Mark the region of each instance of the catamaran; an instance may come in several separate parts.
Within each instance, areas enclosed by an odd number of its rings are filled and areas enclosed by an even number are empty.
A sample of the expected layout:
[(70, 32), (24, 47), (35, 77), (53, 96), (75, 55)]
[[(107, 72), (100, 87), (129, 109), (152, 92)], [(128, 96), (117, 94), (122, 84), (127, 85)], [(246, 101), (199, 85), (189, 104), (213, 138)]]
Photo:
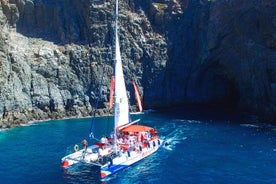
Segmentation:
[[(100, 178), (104, 178), (124, 169), (150, 155), (158, 150), (161, 146), (165, 145), (165, 141), (160, 139), (155, 129), (151, 127), (142, 125), (138, 125), (139, 119), (131, 122), (129, 116), (129, 107), (125, 83), (124, 79), (118, 35), (118, 0), (116, 0), (115, 13), (115, 66), (115, 77), (111, 79), (111, 88), (110, 86), (111, 96), (110, 107), (112, 107), (113, 103), (112, 99), (114, 98), (114, 129), (109, 137), (104, 137), (90, 145), (87, 144), (87, 141), (83, 140), (83, 149), (79, 150), (79, 146), (75, 146), (75, 152), (64, 157), (61, 160), (62, 167), (67, 168), (75, 164), (82, 163), (88, 163), (100, 168)], [(133, 80), (137, 103), (140, 111), (142, 111), (142, 107), (138, 91), (138, 89)], [(90, 133), (90, 138), (93, 137), (93, 132)]]

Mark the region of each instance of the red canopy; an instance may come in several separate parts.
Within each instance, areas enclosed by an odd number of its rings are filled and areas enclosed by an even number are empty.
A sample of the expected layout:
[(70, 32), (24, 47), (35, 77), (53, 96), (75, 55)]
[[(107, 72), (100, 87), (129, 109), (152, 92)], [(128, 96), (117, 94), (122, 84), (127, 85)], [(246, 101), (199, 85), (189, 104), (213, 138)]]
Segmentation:
[(131, 125), (129, 126), (128, 126), (122, 129), (121, 131), (126, 132), (143, 132), (148, 131), (154, 129), (151, 127), (140, 125)]

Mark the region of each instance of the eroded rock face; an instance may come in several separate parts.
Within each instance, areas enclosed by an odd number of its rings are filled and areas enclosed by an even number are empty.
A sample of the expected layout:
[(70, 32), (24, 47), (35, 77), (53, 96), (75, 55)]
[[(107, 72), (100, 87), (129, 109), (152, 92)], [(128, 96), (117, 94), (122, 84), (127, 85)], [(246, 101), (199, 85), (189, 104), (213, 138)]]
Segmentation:
[[(87, 116), (93, 114), (92, 108), (99, 97), (99, 108), (106, 108), (109, 95), (109, 80), (113, 72), (113, 66), (112, 53), (110, 48), (113, 42), (112, 38), (113, 30), (112, 25), (114, 4), (107, 1), (95, 1), (91, 4), (87, 1), (25, 1), (1, 1), (1, 5), (17, 7), (19, 18), (14, 30), (8, 20), (7, 12), (0, 11), (1, 18), (6, 24), (1, 24), (1, 29), (6, 31), (1, 33), (1, 55), (3, 59), (1, 63), (1, 103), (0, 107), (1, 121), (1, 127), (8, 127), (33, 120), (51, 119), (76, 116)], [(148, 61), (155, 59), (154, 65), (160, 65), (158, 59), (164, 60), (162, 55), (156, 55), (152, 50), (159, 51), (160, 43), (165, 44), (165, 39), (152, 30), (150, 23), (142, 10), (134, 14), (128, 4), (124, 4), (120, 14), (121, 25), (120, 30), (123, 61), (125, 74), (128, 79), (127, 84), (129, 90), (133, 90), (131, 84), (131, 77), (135, 77), (141, 89), (143, 80), (143, 57), (147, 57)], [(103, 83), (99, 92), (99, 87), (103, 75)], [(100, 114), (109, 112), (106, 110), (101, 110)], [(135, 96), (130, 95), (132, 103)]]
[(233, 1), (229, 2), (225, 1), (216, 1), (211, 5), (207, 39), (208, 43), (207, 48), (210, 52), (210, 57), (209, 62), (211, 66), (214, 65), (222, 67), (224, 73), (223, 76), (234, 85), (236, 91), (238, 96), (238, 104), (239, 108), (259, 112), (272, 119), (276, 120), (275, 111), (275, 105), (272, 94), (276, 92), (270, 87), (276, 82), (275, 74), (276, 72), (275, 63), (276, 59), (275, 50), (276, 43), (275, 26), (275, 11), (272, 10), (275, 8), (275, 2), (271, 1), (253, 1), (247, 2)]
[[(160, 96), (159, 101), (163, 105), (167, 103), (168, 105), (188, 103), (194, 104), (211, 103), (221, 104), (223, 106), (230, 106), (260, 114), (265, 118), (275, 122), (275, 86), (276, 72), (275, 63), (276, 59), (275, 48), (275, 20), (276, 14), (274, 10), (275, 6), (275, 2), (271, 1), (252, 1), (248, 2), (232, 1), (194, 1), (185, 0), (181, 1), (170, 1), (165, 11), (160, 8), (159, 14), (163, 11), (163, 17), (165, 26), (162, 27), (162, 32), (166, 32), (168, 48), (168, 60), (166, 68), (165, 80), (163, 84), (164, 87)], [(154, 26), (154, 30), (159, 31), (160, 25), (160, 17), (157, 22), (153, 15), (151, 19)], [(152, 93), (148, 98), (159, 98), (153, 94), (158, 90), (151, 89)], [(182, 11), (176, 11), (174, 7), (179, 7), (180, 3)], [(145, 95), (149, 93), (144, 91)]]
[[(120, 1), (120, 35), (124, 69), (127, 87), (130, 92), (130, 98), (132, 105), (134, 101), (131, 83), (131, 77), (135, 77), (143, 97), (145, 108), (157, 108), (185, 104), (219, 104), (223, 106), (228, 105), (253, 112), (272, 122), (275, 120), (276, 97), (275, 12), (275, 2), (258, 0), (241, 2), (237, 0), (229, 1), (203, 0), (199, 1), (187, 0), (158, 1), (144, 0), (131, 1)], [(113, 65), (111, 47), (112, 43), (114, 2), (109, 0), (95, 0), (91, 1), (83, 0), (0, 0), (0, 93), (0, 112), (1, 118), (0, 128), (8, 127), (33, 120), (91, 115), (97, 98), (99, 98), (99, 108), (106, 108), (109, 96), (109, 79), (113, 72)], [(103, 86), (98, 91), (103, 72)], [(101, 113), (108, 113), (108, 110), (102, 110)]]

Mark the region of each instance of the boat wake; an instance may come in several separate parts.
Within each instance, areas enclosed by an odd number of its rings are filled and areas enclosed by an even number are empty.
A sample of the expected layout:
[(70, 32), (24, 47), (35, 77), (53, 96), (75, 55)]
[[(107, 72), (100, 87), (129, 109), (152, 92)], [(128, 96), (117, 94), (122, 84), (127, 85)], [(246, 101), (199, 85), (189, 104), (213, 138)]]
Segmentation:
[(183, 141), (187, 139), (187, 137), (183, 137), (182, 140), (174, 139), (175, 138), (170, 138), (165, 140), (166, 142), (164, 147), (166, 150), (173, 151), (175, 147)]
[[(183, 124), (173, 123), (169, 123), (171, 124), (165, 125), (167, 126), (162, 128), (166, 130), (166, 132), (170, 132), (170, 133), (163, 137), (160, 137), (165, 141), (165, 145), (164, 147), (165, 149), (170, 151), (174, 150), (176, 146), (183, 143), (187, 138), (186, 133), (189, 129), (188, 127)], [(162, 134), (164, 135), (163, 132)]]

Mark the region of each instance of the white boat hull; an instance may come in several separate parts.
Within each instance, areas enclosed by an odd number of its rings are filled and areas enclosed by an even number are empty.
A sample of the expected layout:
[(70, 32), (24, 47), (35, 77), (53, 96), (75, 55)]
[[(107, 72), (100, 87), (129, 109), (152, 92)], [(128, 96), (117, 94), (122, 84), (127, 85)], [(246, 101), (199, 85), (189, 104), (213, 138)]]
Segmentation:
[[(83, 163), (88, 163), (95, 162), (99, 159), (99, 155), (98, 150), (99, 150), (99, 146), (95, 145), (91, 145), (93, 146), (89, 146), (86, 150), (82, 149), (75, 152), (66, 156), (61, 159), (62, 167), (67, 168), (71, 166), (72, 165), (77, 164), (82, 162)], [(108, 155), (110, 154), (112, 149), (109, 147), (107, 147), (102, 153), (103, 156)]]
[[(162, 146), (165, 144), (163, 140), (157, 139), (156, 139), (154, 140), (149, 141), (147, 146), (132, 149), (124, 152), (120, 154), (113, 155), (113, 158), (112, 155), (111, 148), (107, 147), (102, 153), (102, 156), (99, 156), (99, 154), (95, 152), (92, 151), (97, 149), (96, 145), (91, 146), (87, 148), (86, 152), (85, 153), (83, 149), (71, 154), (66, 156), (61, 159), (62, 165), (65, 169), (75, 164), (84, 163), (86, 163), (97, 166), (100, 168), (101, 173), (100, 178), (102, 179), (106, 177), (116, 173), (130, 166), (148, 156), (155, 152)], [(103, 164), (102, 165), (101, 160), (104, 156), (110, 160)]]

